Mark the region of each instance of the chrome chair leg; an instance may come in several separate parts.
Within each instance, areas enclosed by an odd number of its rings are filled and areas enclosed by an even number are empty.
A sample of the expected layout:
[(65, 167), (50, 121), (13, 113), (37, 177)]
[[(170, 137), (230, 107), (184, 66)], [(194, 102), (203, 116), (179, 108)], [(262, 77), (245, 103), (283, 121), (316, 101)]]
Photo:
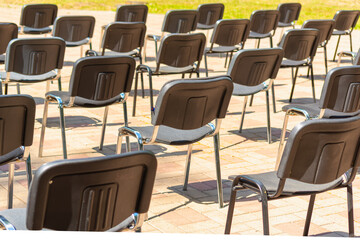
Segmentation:
[(184, 176), (184, 181), (183, 190), (186, 191), (187, 189), (189, 177), (190, 169), (191, 160), (192, 148), (192, 146), (194, 145), (190, 144), (188, 146), (186, 162)]
[(67, 159), (67, 150), (66, 143), (65, 126), (65, 119), (64, 115), (63, 104), (61, 103), (59, 103), (60, 119), (60, 125), (62, 138), (63, 154), (63, 158), (66, 159)]
[(286, 135), (288, 119), (290, 115), (286, 111), (284, 119), (283, 126), (280, 138), (279, 146), (277, 156), (276, 162), (276, 166), (275, 169), (277, 169), (280, 162), (283, 150), (283, 147), (285, 139), (285, 135)]
[[(116, 154), (121, 154), (122, 140), (122, 134), (119, 133), (118, 136), (116, 148)], [(128, 148), (127, 151), (128, 153)]]
[(276, 113), (276, 105), (275, 94), (274, 81), (271, 87), (272, 91), (272, 95), (273, 107), (273, 112)]
[(106, 127), (107, 119), (108, 114), (109, 106), (106, 106), (104, 112), (103, 120), (102, 129), (100, 144), (99, 149), (102, 150), (103, 148), (104, 139)]
[(349, 235), (350, 237), (354, 237), (354, 220), (353, 203), (353, 193), (352, 186), (351, 184), (347, 186), (347, 193), (348, 211), (348, 219)]
[(20, 89), (20, 84), (18, 83), (16, 84), (17, 90), (17, 94), (21, 94)]
[(246, 110), (246, 106), (248, 98), (248, 96), (245, 96), (244, 99), (242, 114), (241, 119), (239, 131), (240, 134), (242, 131), (243, 123)]
[(204, 56), (204, 60), (205, 68), (206, 77), (208, 77), (208, 70), (207, 59), (207, 55), (205, 52)]
[(32, 175), (31, 160), (30, 153), (26, 159), (26, 171), (28, 184), (28, 188), (29, 188), (32, 180)]
[(150, 110), (151, 112), (154, 107), (153, 94), (152, 80), (152, 76), (151, 72), (148, 73), (149, 77), (149, 83), (150, 99)]
[(263, 233), (264, 235), (268, 235), (270, 234), (269, 229), (269, 220), (268, 207), (268, 203), (266, 191), (265, 193), (262, 188), (258, 189), (260, 190), (261, 197), (262, 209), (263, 227)]
[(270, 116), (270, 111), (269, 94), (269, 90), (267, 90), (266, 92), (265, 90), (266, 96), (266, 100), (267, 116), (267, 133), (268, 143), (270, 144), (272, 141), (271, 129)]
[(273, 40), (271, 35), (269, 39), (270, 41), (270, 47), (273, 48)]
[(40, 137), (39, 150), (38, 156), (41, 157), (42, 157), (43, 153), (44, 138), (46, 126), (47, 121), (47, 117), (49, 101), (45, 98), (44, 109), (42, 123), (41, 133)]
[(214, 145), (215, 161), (217, 179), (217, 183), (218, 197), (219, 207), (222, 208), (224, 207), (223, 198), (222, 180), (221, 175), (220, 156), (219, 152), (220, 150), (219, 133), (218, 133), (213, 136), (214, 141)]
[(251, 95), (251, 96), (249, 104), (250, 107), (253, 105), (254, 95)]
[(293, 95), (296, 82), (297, 75), (298, 73), (298, 69), (300, 68), (296, 67), (295, 73), (292, 80), (292, 86), (290, 95), (289, 102), (292, 102), (292, 99)]
[(133, 111), (132, 116), (135, 116), (136, 112), (136, 102), (137, 94), (138, 80), (138, 76), (139, 72), (137, 70), (135, 77), (135, 81), (134, 86), (135, 84), (134, 88), (135, 86), (134, 91), (133, 106)]
[(14, 173), (15, 163), (9, 163), (8, 178), (8, 209), (11, 209), (13, 206), (13, 183)]
[[(127, 128), (128, 124), (128, 118), (127, 109), (127, 105), (126, 100), (124, 103), (123, 101), (123, 106), (124, 120), (124, 124)], [(130, 148), (130, 141), (129, 136), (126, 136), (126, 150), (128, 153), (131, 149)]]
[(316, 102), (315, 91), (314, 79), (313, 68), (312, 63), (310, 67), (311, 73), (311, 79), (312, 91), (314, 103)]
[(235, 205), (237, 190), (235, 189), (236, 185), (237, 187), (238, 181), (239, 180), (235, 179), (234, 178), (231, 190), (230, 200), (229, 203), (227, 217), (225, 228), (225, 234), (230, 234), (232, 222), (234, 209)]
[(58, 79), (58, 90), (61, 91), (62, 91), (61, 78), (60, 76)]
[(353, 52), (352, 41), (352, 36), (350, 31), (349, 35), (350, 47), (350, 51)]
[(325, 70), (325, 75), (326, 75), (328, 71), (327, 56), (327, 49), (325, 44), (324, 49), (324, 56)]
[(312, 194), (310, 197), (310, 199), (308, 207), (306, 219), (303, 233), (303, 236), (308, 236), (309, 229), (311, 221), (312, 214), (315, 200), (316, 194)]
[(335, 59), (338, 48), (341, 36), (340, 34), (338, 37), (338, 39), (337, 44), (335, 50), (333, 58), (333, 61), (335, 61)]

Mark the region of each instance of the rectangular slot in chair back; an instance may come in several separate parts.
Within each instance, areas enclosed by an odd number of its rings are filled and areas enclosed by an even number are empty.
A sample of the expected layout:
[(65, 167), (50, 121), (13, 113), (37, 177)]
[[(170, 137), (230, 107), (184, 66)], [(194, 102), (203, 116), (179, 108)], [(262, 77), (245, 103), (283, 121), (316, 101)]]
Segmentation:
[(44, 12), (36, 12), (35, 15), (34, 23), (32, 27), (37, 28), (41, 28), (47, 26), (46, 23), (46, 13)]
[(45, 73), (45, 68), (47, 56), (47, 52), (43, 51), (33, 51), (31, 52), (30, 52), (27, 66), (28, 66), (27, 72), (26, 70), (24, 73), (24, 74), (31, 75), (37, 75)]
[(70, 29), (69, 40), (72, 41), (78, 41), (82, 40), (81, 35), (82, 29), (82, 25), (80, 24), (72, 24), (70, 28), (71, 30)]
[(99, 72), (97, 79), (95, 92), (94, 96), (94, 100), (106, 100), (111, 98), (114, 97), (113, 94), (114, 87), (115, 81), (115, 73), (112, 72), (108, 73), (101, 72), (100, 74)]
[(360, 109), (360, 83), (351, 83), (348, 88), (348, 91), (345, 98), (344, 107), (343, 111), (346, 112), (354, 112)]

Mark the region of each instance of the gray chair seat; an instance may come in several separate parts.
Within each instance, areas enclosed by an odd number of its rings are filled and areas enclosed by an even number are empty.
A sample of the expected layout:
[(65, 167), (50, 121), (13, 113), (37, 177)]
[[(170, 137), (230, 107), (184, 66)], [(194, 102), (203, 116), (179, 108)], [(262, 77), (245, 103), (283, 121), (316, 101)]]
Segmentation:
[(294, 67), (298, 66), (305, 65), (308, 63), (306, 60), (302, 60), (298, 61), (287, 59), (283, 59), (282, 64), (281, 62), (281, 67)]
[(5, 164), (12, 161), (22, 157), (24, 153), (24, 149), (21, 147), (20, 147), (6, 154), (0, 156), (0, 165)]
[(332, 35), (342, 35), (349, 34), (349, 32), (348, 31), (340, 30), (334, 30), (332, 33)]
[(42, 34), (49, 33), (53, 30), (52, 29), (51, 27), (38, 28), (24, 27), (23, 29), (23, 33), (28, 34)]
[(89, 43), (90, 39), (91, 38), (85, 38), (85, 39), (78, 41), (73, 42), (65, 41), (66, 45), (66, 47), (76, 47)]
[(154, 67), (150, 67), (154, 75), (159, 74), (171, 74), (182, 73), (186, 73), (193, 72), (194, 71), (194, 67), (192, 66), (180, 67), (182, 68), (167, 66), (160, 66), (158, 73), (155, 73), (156, 68)]
[[(76, 106), (89, 107), (89, 108), (94, 107), (101, 107), (109, 105), (119, 101), (123, 99), (122, 98), (120, 95), (117, 96), (110, 99), (101, 101), (97, 100), (91, 100), (77, 96), (75, 98), (74, 105)], [(63, 104), (67, 105), (70, 101), (70, 94), (69, 92), (61, 91), (50, 91), (45, 94), (45, 97), (50, 96), (56, 96), (60, 97), (63, 103)]]
[(270, 34), (272, 33), (264, 33), (264, 34), (251, 31), (250, 32), (248, 38), (265, 38), (273, 36)]
[(264, 84), (263, 83), (255, 86), (247, 86), (235, 83), (234, 82), (234, 87), (232, 95), (242, 96), (246, 96), (258, 93), (259, 92), (266, 89), (266, 85)]
[(197, 24), (197, 29), (203, 30), (207, 30), (212, 29), (214, 28), (215, 24), (209, 25), (198, 23)]
[(316, 118), (319, 116), (320, 112), (319, 102), (317, 101), (316, 103), (302, 104), (291, 104), (283, 106), (282, 109), (284, 111), (288, 111), (286, 110), (296, 108), (301, 109), (307, 112), (308, 113), (310, 118)]
[[(296, 195), (306, 195), (318, 193), (326, 191), (330, 189), (333, 189), (339, 186), (343, 183), (343, 178), (341, 177), (331, 182), (326, 184), (310, 184), (291, 179), (287, 178), (283, 191), (281, 195), (287, 196)], [(243, 175), (244, 177), (257, 180), (263, 183), (266, 189), (270, 194), (276, 192), (277, 188), (279, 185), (279, 179), (275, 171), (269, 172), (257, 174)], [(228, 176), (231, 180), (235, 179), (236, 175)]]
[[(213, 47), (211, 51), (212, 53), (216, 53), (229, 52), (234, 51), (240, 49), (240, 47), (230, 46), (220, 46), (216, 47)], [(208, 53), (210, 50), (210, 48), (205, 48), (205, 53)]]
[[(51, 71), (44, 74), (36, 75), (25, 75), (13, 72), (10, 72), (10, 81), (19, 82), (25, 82), (30, 83), (35, 82), (44, 81), (48, 80), (53, 79), (57, 76), (57, 73), (53, 71)], [(5, 72), (0, 72), (0, 78), (5, 81), (7, 73)]]
[[(104, 56), (130, 56), (139, 55), (139, 52), (134, 50), (135, 51), (123, 52), (121, 53), (119, 52), (106, 50), (104, 54)], [(91, 54), (95, 54), (95, 56), (101, 56), (102, 54), (102, 52), (91, 50), (92, 51), (87, 51)]]
[(0, 220), (2, 215), (2, 217), (3, 217), (14, 226), (16, 230), (28, 230), (26, 226), (26, 208), (15, 208), (13, 209), (8, 209), (1, 211), (0, 212)]
[[(160, 125), (156, 141), (157, 142), (170, 145), (186, 145), (194, 143), (199, 141), (214, 131), (207, 125), (197, 129), (193, 130), (182, 130)], [(150, 139), (153, 133), (154, 126), (147, 126), (145, 127), (130, 127), (133, 129), (140, 132), (144, 140), (145, 139)]]
[(291, 27), (294, 26), (290, 23), (278, 22), (278, 27)]

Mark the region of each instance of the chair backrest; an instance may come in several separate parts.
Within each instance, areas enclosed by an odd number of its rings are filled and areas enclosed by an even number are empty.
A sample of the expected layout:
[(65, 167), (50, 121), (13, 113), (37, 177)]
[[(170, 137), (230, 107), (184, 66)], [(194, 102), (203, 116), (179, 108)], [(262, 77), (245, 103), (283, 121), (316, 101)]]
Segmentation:
[(152, 125), (163, 125), (178, 129), (189, 130), (199, 128), (209, 123), (215, 119), (220, 119), (225, 117), (233, 89), (233, 84), (231, 80), (228, 76), (217, 76), (219, 77), (214, 77), (195, 79), (185, 79), (169, 81), (161, 89), (153, 112)]
[(138, 48), (142, 48), (144, 44), (145, 35), (146, 31), (146, 26), (144, 22), (114, 22), (106, 25), (105, 32), (103, 37), (102, 46), (102, 56), (106, 49), (117, 52), (123, 53), (132, 51)]
[(289, 178), (308, 183), (315, 184), (322, 184), (329, 183), (339, 178), (346, 172), (352, 168), (350, 182), (355, 176), (360, 163), (359, 158), (360, 116), (350, 118), (328, 119), (317, 119), (310, 121), (304, 121), (297, 125), (291, 132), (286, 144), (277, 173), (278, 177), (282, 179)]
[(95, 18), (92, 16), (62, 16), (55, 19), (53, 34), (53, 36), (62, 38), (67, 42), (75, 42), (83, 40), (87, 38), (92, 38), (94, 30), (95, 24)]
[(117, 8), (116, 12), (115, 19), (114, 21), (127, 22), (141, 22), (146, 23), (148, 12), (148, 6), (144, 4), (137, 4), (133, 5), (121, 5)]
[(284, 49), (284, 57), (288, 59), (297, 61), (302, 60), (309, 58), (312, 60), (314, 58), (319, 42), (319, 31), (316, 29), (290, 29), (285, 32), (278, 46)]
[(162, 32), (175, 33), (188, 33), (196, 30), (199, 15), (197, 10), (169, 10), (165, 15), (162, 27)]
[(335, 29), (338, 30), (344, 31), (348, 30), (352, 30), (355, 27), (359, 17), (360, 11), (358, 10), (339, 10), (341, 11), (337, 11), (333, 18), (335, 21)]
[(247, 49), (239, 50), (235, 55), (231, 61), (227, 73), (231, 78), (233, 82), (239, 84), (247, 86), (256, 86), (260, 84), (269, 79), (275, 79), (277, 75), (279, 69), (284, 55), (283, 49), (279, 48), (269, 48), (267, 49)]
[(206, 43), (206, 36), (202, 33), (194, 33), (192, 34), (169, 34), (164, 37), (161, 42), (158, 54), (156, 58), (157, 67), (156, 71), (159, 71), (160, 64), (165, 64), (174, 67), (183, 67), (190, 66), (197, 62), (199, 65), (202, 58), (204, 50)]
[(53, 25), (54, 22), (57, 16), (57, 12), (58, 10), (57, 5), (53, 4), (27, 4), (22, 7), (20, 22), (20, 25), (23, 26), (35, 28), (40, 28), (47, 27)]
[(31, 96), (27, 95), (17, 95), (0, 95), (0, 133), (1, 137), (0, 142), (0, 157), (22, 146), (31, 146), (33, 142), (34, 125), (35, 121), (35, 115), (36, 105), (34, 100)]
[(291, 23), (298, 20), (301, 9), (301, 4), (299, 3), (280, 3), (277, 9), (279, 10), (280, 14), (279, 22), (286, 23)]
[(6, 56), (5, 67), (6, 72), (14, 72), (26, 75), (38, 75), (46, 73), (51, 71), (55, 69), (60, 69), (63, 67), (65, 48), (65, 42), (63, 39), (56, 37), (52, 37), (48, 38), (20, 38), (11, 40), (9, 44), (6, 52)]
[(330, 118), (331, 114), (346, 116), (356, 115), (356, 114), (360, 113), (360, 66), (345, 66), (332, 69), (327, 73), (323, 87), (320, 99), (320, 108), (325, 109), (332, 110), (338, 112), (338, 114), (330, 112), (325, 115)]
[(309, 28), (318, 29), (319, 31), (319, 44), (323, 45), (328, 43), (329, 40), (331, 36), (335, 26), (335, 21), (331, 19), (325, 20), (327, 19), (322, 19), (320, 20), (307, 20), (303, 23), (302, 28)]
[(280, 15), (278, 10), (255, 10), (257, 11), (253, 11), (250, 18), (251, 26), (250, 30), (254, 32), (264, 34), (266, 33), (270, 33), (271, 31), (275, 31), (278, 25), (279, 17)]
[(228, 46), (243, 45), (245, 42), (249, 34), (250, 30), (250, 21), (247, 19), (223, 19), (217, 21), (211, 38), (210, 41), (211, 44), (217, 44), (221, 46)]
[(198, 7), (199, 18), (198, 23), (201, 24), (208, 26), (214, 25), (217, 21), (223, 18), (224, 8), (225, 8), (224, 4), (220, 3), (209, 3), (205, 4), (200, 4)]
[(37, 170), (30, 187), (28, 198), (26, 225), (29, 230), (39, 230), (45, 228), (66, 231), (106, 231), (119, 224), (134, 213), (147, 213), (149, 208), (157, 165), (156, 157), (149, 150), (118, 155), (113, 155), (94, 158), (65, 160), (50, 162), (43, 165)]
[(14, 39), (18, 37), (18, 27), (16, 24), (12, 23), (0, 23), (0, 54), (1, 54), (5, 53), (9, 42), (13, 39)]
[[(85, 106), (87, 104), (86, 100), (90, 100), (95, 105), (99, 104), (102, 105), (106, 105), (106, 101), (118, 96), (122, 93), (128, 93), (130, 92), (134, 74), (136, 62), (134, 58), (127, 56), (94, 56), (92, 57), (87, 57), (81, 58), (75, 62), (70, 80), (69, 91), (71, 97), (82, 97)], [(80, 104), (80, 102), (76, 104)]]

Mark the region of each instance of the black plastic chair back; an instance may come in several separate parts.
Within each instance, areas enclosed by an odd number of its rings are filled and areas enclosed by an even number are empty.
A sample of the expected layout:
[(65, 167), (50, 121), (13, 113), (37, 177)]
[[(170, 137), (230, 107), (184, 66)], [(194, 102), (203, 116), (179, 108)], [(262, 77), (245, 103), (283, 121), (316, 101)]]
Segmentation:
[[(75, 96), (80, 97), (83, 99), (90, 100), (96, 106), (96, 101), (100, 101), (98, 104), (102, 102), (118, 96), (122, 93), (128, 93), (130, 92), (136, 64), (134, 58), (127, 56), (95, 56), (93, 57), (87, 57), (79, 59), (74, 65), (70, 81), (69, 90), (70, 96), (75, 97)], [(86, 101), (82, 100), (86, 103)]]
[(199, 128), (218, 118), (224, 118), (226, 113), (233, 89), (233, 84), (228, 76), (221, 76), (220, 77), (216, 77), (200, 79), (184, 79), (167, 82), (160, 91), (156, 104), (152, 121), (152, 125), (163, 125), (177, 129), (188, 130)]
[(29, 230), (39, 230), (45, 228), (64, 231), (105, 231), (119, 224), (134, 213), (146, 213), (149, 208), (157, 165), (155, 155), (149, 152), (144, 151), (115, 155), (94, 158), (65, 160), (46, 163), (37, 170), (29, 192), (26, 225)]
[(230, 76), (233, 82), (239, 84), (247, 86), (256, 86), (269, 79), (275, 79), (276, 77), (282, 61), (284, 53), (281, 48), (272, 48), (267, 49), (248, 49), (240, 50), (236, 53), (231, 62), (229, 66), (227, 74)]
[(247, 19), (223, 19), (217, 21), (211, 38), (210, 41), (211, 44), (217, 44), (221, 46), (233, 46), (241, 44), (244, 44), (249, 34), (250, 30), (250, 21)]
[(197, 10), (171, 10), (166, 13), (163, 23), (161, 32), (176, 33), (188, 33), (196, 30), (199, 15)]
[(291, 60), (297, 61), (304, 60), (308, 58), (312, 59), (315, 55), (318, 46), (319, 40), (319, 31), (316, 29), (290, 29), (285, 32), (280, 43), (279, 42), (279, 47), (283, 48), (285, 53), (284, 57)]
[(335, 22), (336, 21), (328, 19), (330, 20), (320, 19), (322, 20), (307, 20), (303, 23), (302, 28), (309, 28), (318, 29), (319, 31), (319, 42), (320, 44), (324, 44), (329, 41), (335, 26)]
[(36, 106), (34, 99), (28, 95), (2, 95), (0, 98), (0, 132), (1, 136), (0, 143), (0, 156), (2, 156), (13, 151), (22, 146), (31, 146), (33, 142), (33, 138)]
[(257, 10), (252, 13), (250, 18), (251, 26), (250, 30), (254, 32), (262, 34), (269, 33), (276, 30), (278, 24), (279, 18), (279, 11), (277, 10)]
[(49, 38), (29, 38), (13, 39), (9, 44), (6, 53), (6, 57), (5, 68), (6, 72), (15, 72), (20, 74), (29, 75), (38, 75), (46, 73), (51, 71), (55, 69), (61, 69), (63, 65), (64, 60), (65, 46), (65, 42), (63, 39), (56, 37)]
[(168, 34), (162, 39), (160, 47), (159, 52), (156, 59), (157, 65), (157, 71), (161, 64), (166, 64), (166, 65), (179, 68), (182, 67), (190, 66), (197, 62), (200, 63), (202, 58), (206, 42), (206, 36), (202, 33), (196, 33), (192, 34)]
[(124, 22), (141, 22), (146, 23), (148, 13), (148, 9), (147, 5), (141, 4), (135, 4), (133, 5), (122, 5), (118, 7), (116, 13), (115, 17), (115, 21)]
[(279, 22), (284, 23), (291, 23), (298, 20), (301, 9), (301, 4), (299, 3), (282, 3), (278, 5), (279, 14), (280, 12)]
[(360, 11), (358, 10), (339, 10), (341, 11), (337, 11), (334, 17), (335, 23), (335, 29), (337, 30), (344, 31), (349, 30), (355, 27), (359, 17)]
[(123, 53), (132, 51), (138, 48), (143, 47), (146, 30), (146, 25), (142, 22), (114, 22), (106, 25), (105, 33), (103, 37), (102, 46), (102, 54), (104, 54), (105, 50), (108, 49), (112, 51)]
[(289, 137), (276, 175), (281, 179), (289, 178), (308, 183), (315, 184), (323, 184), (331, 182), (337, 179), (351, 169), (351, 180), (355, 177), (359, 165), (360, 123), (360, 118), (358, 116), (351, 118), (329, 119), (318, 119), (310, 121), (306, 121), (299, 124), (292, 130)]
[(87, 38), (92, 38), (94, 30), (95, 22), (95, 18), (92, 16), (64, 16), (56, 18), (54, 25), (53, 36), (59, 37), (63, 39), (67, 42), (75, 42), (83, 40)]
[(53, 25), (54, 22), (57, 16), (57, 12), (58, 10), (57, 5), (53, 4), (25, 4), (22, 9), (20, 21), (20, 25), (23, 26), (34, 28), (42, 28), (47, 27)]
[(208, 4), (200, 4), (198, 7), (199, 17), (198, 24), (201, 24), (206, 26), (210, 26), (214, 25), (217, 21), (223, 18), (224, 8), (225, 8), (224, 4), (220, 3), (210, 3)]
[(0, 54), (1, 54), (5, 53), (9, 42), (13, 39), (17, 38), (18, 36), (18, 28), (16, 24), (12, 23), (0, 23)]

